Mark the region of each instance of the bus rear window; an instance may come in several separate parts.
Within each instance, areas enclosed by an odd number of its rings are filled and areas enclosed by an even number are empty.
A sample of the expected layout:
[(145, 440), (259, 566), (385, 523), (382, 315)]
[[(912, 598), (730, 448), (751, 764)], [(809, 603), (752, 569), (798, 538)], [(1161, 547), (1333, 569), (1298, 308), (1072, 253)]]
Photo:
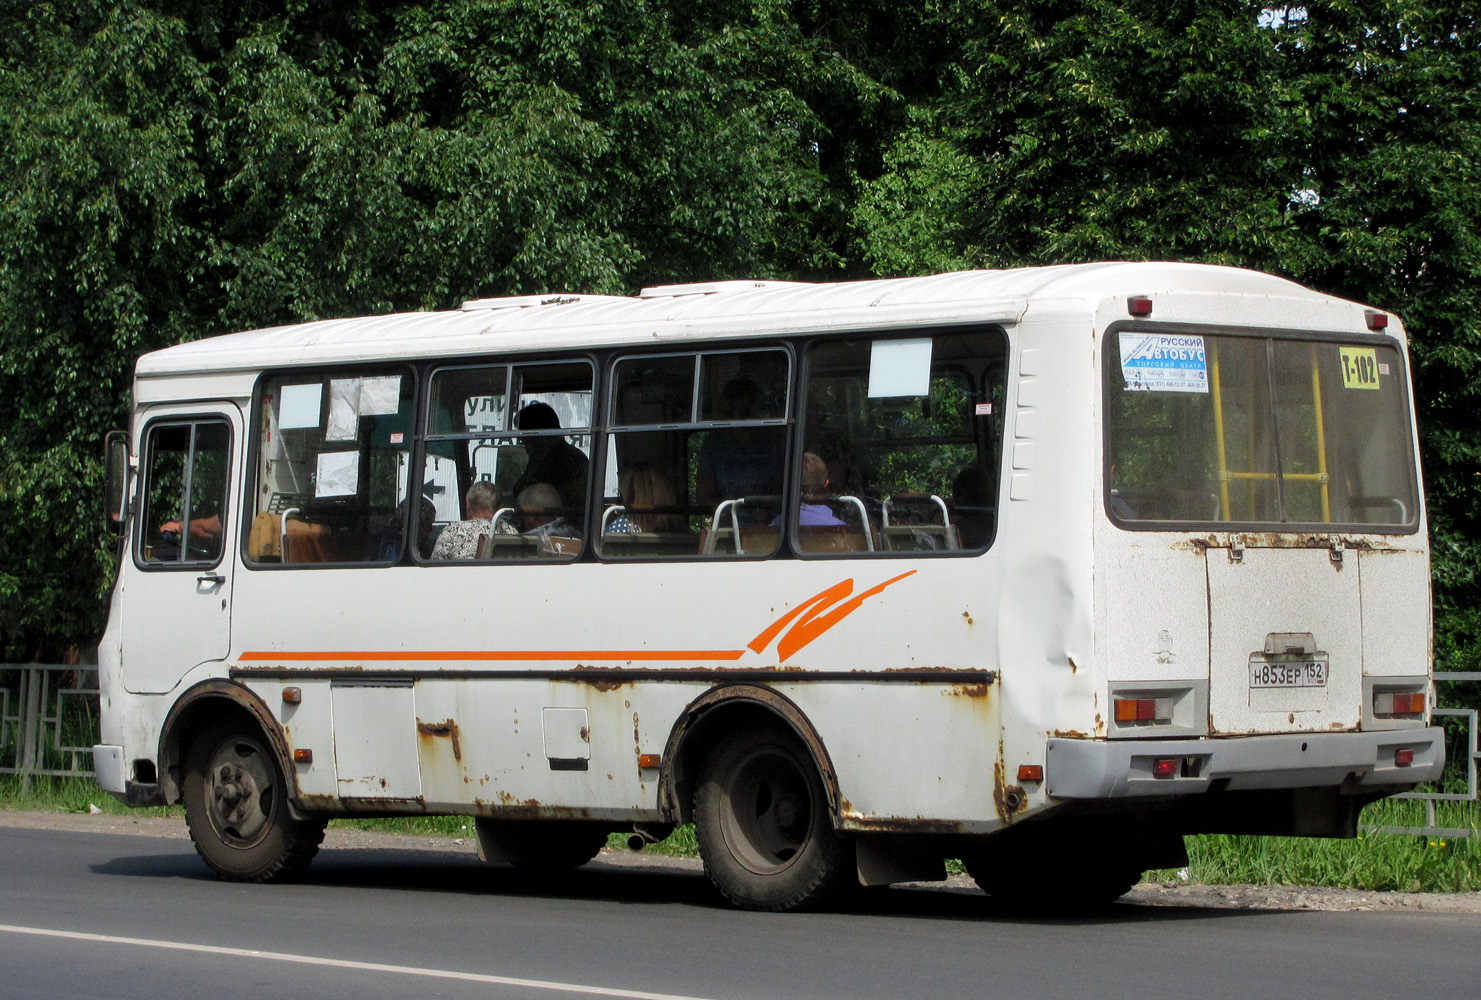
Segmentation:
[(1156, 522), (1258, 525), (1349, 526), (1406, 531), (1417, 525), (1417, 493), (1404, 376), (1399, 354), (1391, 344), (1350, 344), (1269, 338), (1124, 330), (1111, 334), (1107, 344), (1106, 459), (1108, 509), (1114, 520), (1134, 526)]

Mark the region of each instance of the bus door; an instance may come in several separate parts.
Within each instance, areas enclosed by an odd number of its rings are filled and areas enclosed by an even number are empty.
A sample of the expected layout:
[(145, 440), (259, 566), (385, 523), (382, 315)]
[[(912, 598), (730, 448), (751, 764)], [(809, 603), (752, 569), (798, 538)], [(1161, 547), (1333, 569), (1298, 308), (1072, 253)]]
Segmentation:
[(188, 671), (200, 663), (225, 659), (229, 651), (234, 547), (227, 541), (236, 536), (236, 484), (239, 479), (238, 445), (243, 418), (234, 404), (219, 405), (158, 408), (146, 414), (138, 445), (138, 471), (131, 550), (131, 563), (120, 583), (127, 657), (123, 671), (124, 687), (132, 693), (160, 693), (170, 691)]

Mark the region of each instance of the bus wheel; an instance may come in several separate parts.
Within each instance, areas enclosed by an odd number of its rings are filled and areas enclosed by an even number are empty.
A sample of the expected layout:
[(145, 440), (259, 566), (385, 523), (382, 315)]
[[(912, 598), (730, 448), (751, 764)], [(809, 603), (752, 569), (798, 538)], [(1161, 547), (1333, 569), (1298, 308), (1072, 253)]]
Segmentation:
[(1111, 838), (1099, 844), (1093, 837), (1073, 838), (1050, 826), (1032, 832), (1032, 841), (1027, 835), (1003, 840), (967, 854), (963, 859), (969, 874), (986, 893), (1009, 907), (1040, 912), (1086, 911), (1108, 906), (1132, 888), (1140, 879), (1143, 870), (1134, 860), (1134, 847)]
[(606, 844), (609, 834), (608, 827), (573, 821), (519, 820), (510, 821), (478, 817), (475, 821), (481, 846), (488, 860), (507, 863), (519, 868), (535, 870), (564, 870), (577, 868), (591, 861)]
[(285, 783), (278, 761), (253, 727), (242, 722), (224, 722), (205, 728), (192, 740), (186, 755), (182, 792), (188, 828), (198, 853), (220, 878), (235, 881), (263, 882), (284, 880), (303, 872), (318, 851), (325, 829), (324, 821), (294, 820), (288, 812)]
[(744, 910), (787, 911), (816, 906), (850, 882), (854, 875), (851, 845), (832, 830), (824, 787), (811, 758), (792, 735), (775, 727), (738, 732), (722, 740), (702, 765), (694, 799), (695, 833), (707, 875), (726, 898)]

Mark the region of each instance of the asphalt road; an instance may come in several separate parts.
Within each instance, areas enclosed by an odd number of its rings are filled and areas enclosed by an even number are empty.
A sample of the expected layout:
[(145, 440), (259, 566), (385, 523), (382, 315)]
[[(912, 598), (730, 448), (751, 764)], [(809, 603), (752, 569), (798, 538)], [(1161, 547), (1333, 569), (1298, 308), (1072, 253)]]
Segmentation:
[(597, 864), (558, 879), (535, 879), (441, 850), (341, 849), (323, 851), (302, 884), (239, 886), (213, 880), (185, 841), (152, 837), (0, 828), (0, 998), (199, 998), (254, 1000), (273, 997), (426, 998), (697, 997), (701, 998), (1130, 997), (1264, 998), (1475, 997), (1481, 988), (1481, 918), (1479, 914), (1271, 911), (1122, 904), (1092, 919), (1029, 919), (1003, 912), (977, 892), (897, 888), (871, 893), (849, 911), (802, 915), (753, 915), (721, 907), (701, 874), (671, 867)]

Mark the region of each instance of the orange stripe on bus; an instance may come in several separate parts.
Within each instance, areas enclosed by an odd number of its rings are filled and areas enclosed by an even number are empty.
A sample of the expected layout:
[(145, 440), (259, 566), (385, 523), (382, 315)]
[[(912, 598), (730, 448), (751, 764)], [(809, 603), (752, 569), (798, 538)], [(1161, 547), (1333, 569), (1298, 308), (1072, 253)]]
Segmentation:
[(238, 661), (317, 661), (340, 660), (384, 661), (447, 661), (456, 660), (481, 661), (622, 660), (663, 661), (705, 660), (737, 660), (746, 652), (742, 650), (487, 650), (456, 651), (436, 650), (404, 651), (246, 651), (239, 656)]

